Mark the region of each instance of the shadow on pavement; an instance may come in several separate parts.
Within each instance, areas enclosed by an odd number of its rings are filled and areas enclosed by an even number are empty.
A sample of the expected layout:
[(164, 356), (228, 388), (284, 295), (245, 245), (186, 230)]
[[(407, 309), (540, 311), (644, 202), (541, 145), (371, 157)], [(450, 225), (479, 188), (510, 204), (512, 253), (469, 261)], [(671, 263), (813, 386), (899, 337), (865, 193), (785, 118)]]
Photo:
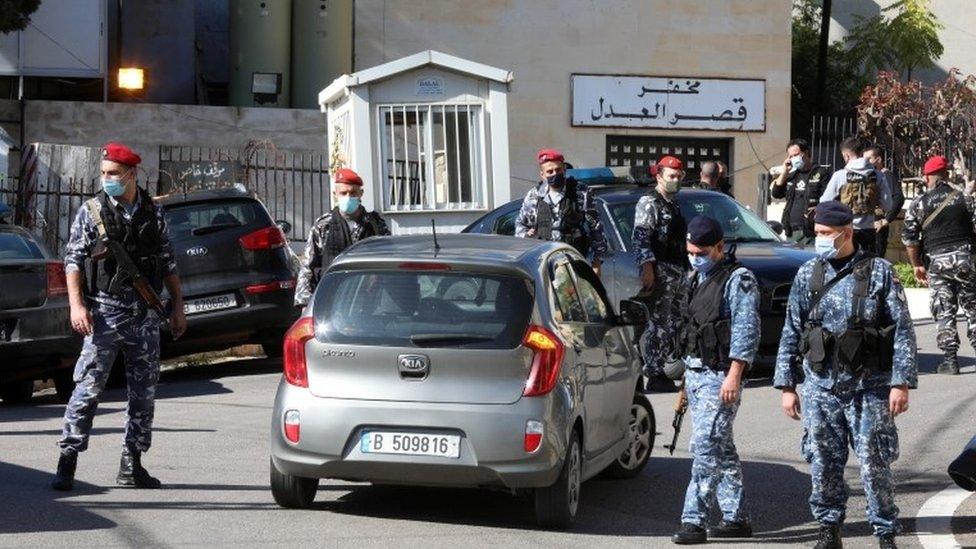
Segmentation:
[[(74, 492), (56, 492), (48, 487), (53, 477), (52, 472), (27, 468), (0, 461), (0, 486), (4, 486), (3, 495), (3, 515), (0, 521), (0, 534), (60, 531), (72, 531), (114, 528), (116, 523), (85, 509), (86, 503), (70, 501), (71, 496), (101, 494), (107, 491), (103, 488), (76, 481)], [(51, 462), (52, 471), (57, 462)]]
[[(574, 533), (615, 536), (670, 536), (678, 525), (686, 487), (690, 476), (690, 460), (686, 458), (654, 458), (639, 477), (629, 480), (605, 480), (598, 477), (584, 484), (580, 511)], [(351, 489), (336, 500), (316, 503), (315, 508), (336, 513), (402, 520), (529, 529), (538, 529), (534, 521), (532, 498), (528, 494), (514, 497), (506, 493), (463, 489), (400, 487), (370, 485)], [(782, 530), (811, 522), (806, 501), (809, 495), (809, 475), (786, 465), (744, 461), (743, 466), (747, 492), (750, 482), (765, 478), (777, 478), (781, 487), (775, 498), (757, 497), (746, 502), (759, 536), (770, 535), (770, 541), (802, 542), (815, 539), (817, 529), (777, 533)]]

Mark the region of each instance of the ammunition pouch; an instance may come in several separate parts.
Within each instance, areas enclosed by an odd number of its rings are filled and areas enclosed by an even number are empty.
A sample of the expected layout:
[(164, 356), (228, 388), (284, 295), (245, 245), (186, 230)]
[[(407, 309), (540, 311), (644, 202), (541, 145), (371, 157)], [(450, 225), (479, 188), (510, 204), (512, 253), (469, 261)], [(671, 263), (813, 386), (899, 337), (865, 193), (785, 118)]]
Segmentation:
[(685, 332), (684, 350), (687, 356), (701, 359), (704, 365), (720, 370), (726, 370), (730, 364), (729, 352), (731, 341), (731, 319), (723, 319), (715, 322), (705, 324), (697, 329), (693, 326), (689, 326)]
[(833, 359), (836, 369), (854, 375), (871, 372), (886, 372), (891, 371), (893, 364), (895, 324), (879, 328), (859, 326), (853, 326), (836, 335), (819, 325), (810, 325), (804, 330), (800, 344), (800, 349), (813, 371), (819, 375), (828, 374), (827, 359)]
[(828, 357), (831, 357), (833, 353), (835, 340), (833, 334), (828, 330), (819, 325), (808, 325), (803, 332), (801, 337), (800, 348), (801, 352), (813, 371), (819, 375), (823, 375), (827, 373), (827, 367)]

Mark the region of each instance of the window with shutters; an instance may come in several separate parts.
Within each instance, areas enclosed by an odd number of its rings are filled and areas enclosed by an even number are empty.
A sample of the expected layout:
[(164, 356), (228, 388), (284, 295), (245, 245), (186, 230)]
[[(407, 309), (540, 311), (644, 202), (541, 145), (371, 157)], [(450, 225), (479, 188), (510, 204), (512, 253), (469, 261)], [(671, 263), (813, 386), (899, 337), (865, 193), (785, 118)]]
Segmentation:
[(444, 104), (381, 105), (377, 107), (377, 128), (381, 143), (379, 152), (383, 186), (383, 211), (392, 212), (412, 211), (473, 210), (486, 209), (487, 177), (484, 148), (486, 142), (482, 106), (477, 104)]

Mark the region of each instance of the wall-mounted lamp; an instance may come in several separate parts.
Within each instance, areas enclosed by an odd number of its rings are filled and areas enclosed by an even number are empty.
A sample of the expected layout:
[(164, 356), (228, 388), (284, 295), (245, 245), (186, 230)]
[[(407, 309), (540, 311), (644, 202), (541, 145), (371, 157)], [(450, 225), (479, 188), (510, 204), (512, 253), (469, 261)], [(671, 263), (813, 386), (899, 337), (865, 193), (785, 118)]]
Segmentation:
[(118, 85), (120, 89), (139, 91), (144, 89), (145, 83), (144, 74), (144, 70), (140, 68), (120, 68), (118, 72)]

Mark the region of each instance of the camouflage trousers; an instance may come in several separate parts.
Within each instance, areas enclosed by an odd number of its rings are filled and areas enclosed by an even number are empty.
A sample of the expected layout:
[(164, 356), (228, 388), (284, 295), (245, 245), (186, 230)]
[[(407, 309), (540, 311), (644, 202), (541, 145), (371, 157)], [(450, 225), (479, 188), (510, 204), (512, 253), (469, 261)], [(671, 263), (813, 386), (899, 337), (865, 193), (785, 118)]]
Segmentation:
[(663, 375), (666, 362), (676, 357), (676, 345), (682, 317), (681, 307), (685, 293), (685, 271), (678, 266), (664, 263), (657, 263), (655, 286), (650, 296), (644, 300), (650, 312), (650, 317), (640, 340), (640, 347), (644, 362), (644, 373), (648, 376)]
[(726, 373), (709, 369), (685, 371), (685, 385), (689, 408), (692, 418), (692, 428), (690, 451), (693, 457), (691, 477), (685, 496), (681, 522), (694, 524), (703, 527), (707, 525), (709, 510), (714, 508), (716, 501), (724, 520), (733, 522), (746, 521), (748, 517), (742, 508), (743, 494), (743, 478), (741, 464), (733, 439), (733, 423), (742, 399), (728, 406), (721, 402), (719, 392), (726, 377)]
[(957, 311), (961, 308), (967, 320), (967, 334), (971, 343), (976, 347), (976, 268), (974, 268), (972, 256), (967, 252), (951, 252), (931, 255), (928, 271), (928, 278), (930, 289), (930, 309), (937, 324), (937, 345), (947, 357), (957, 355), (960, 342), (957, 331), (956, 320)]
[(123, 448), (141, 452), (148, 450), (151, 444), (151, 433), (154, 410), (155, 390), (160, 370), (159, 322), (154, 312), (135, 314), (130, 310), (101, 305), (92, 308), (93, 333), (85, 338), (81, 353), (75, 367), (73, 378), (76, 384), (65, 411), (63, 433), (58, 445), (63, 449), (72, 449), (78, 452), (86, 450), (100, 396), (118, 353), (122, 352), (124, 356), (128, 404)]
[(867, 502), (867, 516), (876, 536), (899, 533), (898, 509), (894, 501), (894, 482), (890, 466), (898, 457), (898, 436), (894, 421), (889, 410), (889, 387), (849, 391), (830, 390), (806, 384), (802, 392), (802, 410), (804, 433), (801, 449), (804, 458), (811, 466), (812, 491), (809, 502), (813, 516), (820, 524), (839, 524), (845, 521), (848, 487), (844, 479), (844, 471), (848, 456), (848, 445), (852, 447), (860, 465), (860, 474)]

